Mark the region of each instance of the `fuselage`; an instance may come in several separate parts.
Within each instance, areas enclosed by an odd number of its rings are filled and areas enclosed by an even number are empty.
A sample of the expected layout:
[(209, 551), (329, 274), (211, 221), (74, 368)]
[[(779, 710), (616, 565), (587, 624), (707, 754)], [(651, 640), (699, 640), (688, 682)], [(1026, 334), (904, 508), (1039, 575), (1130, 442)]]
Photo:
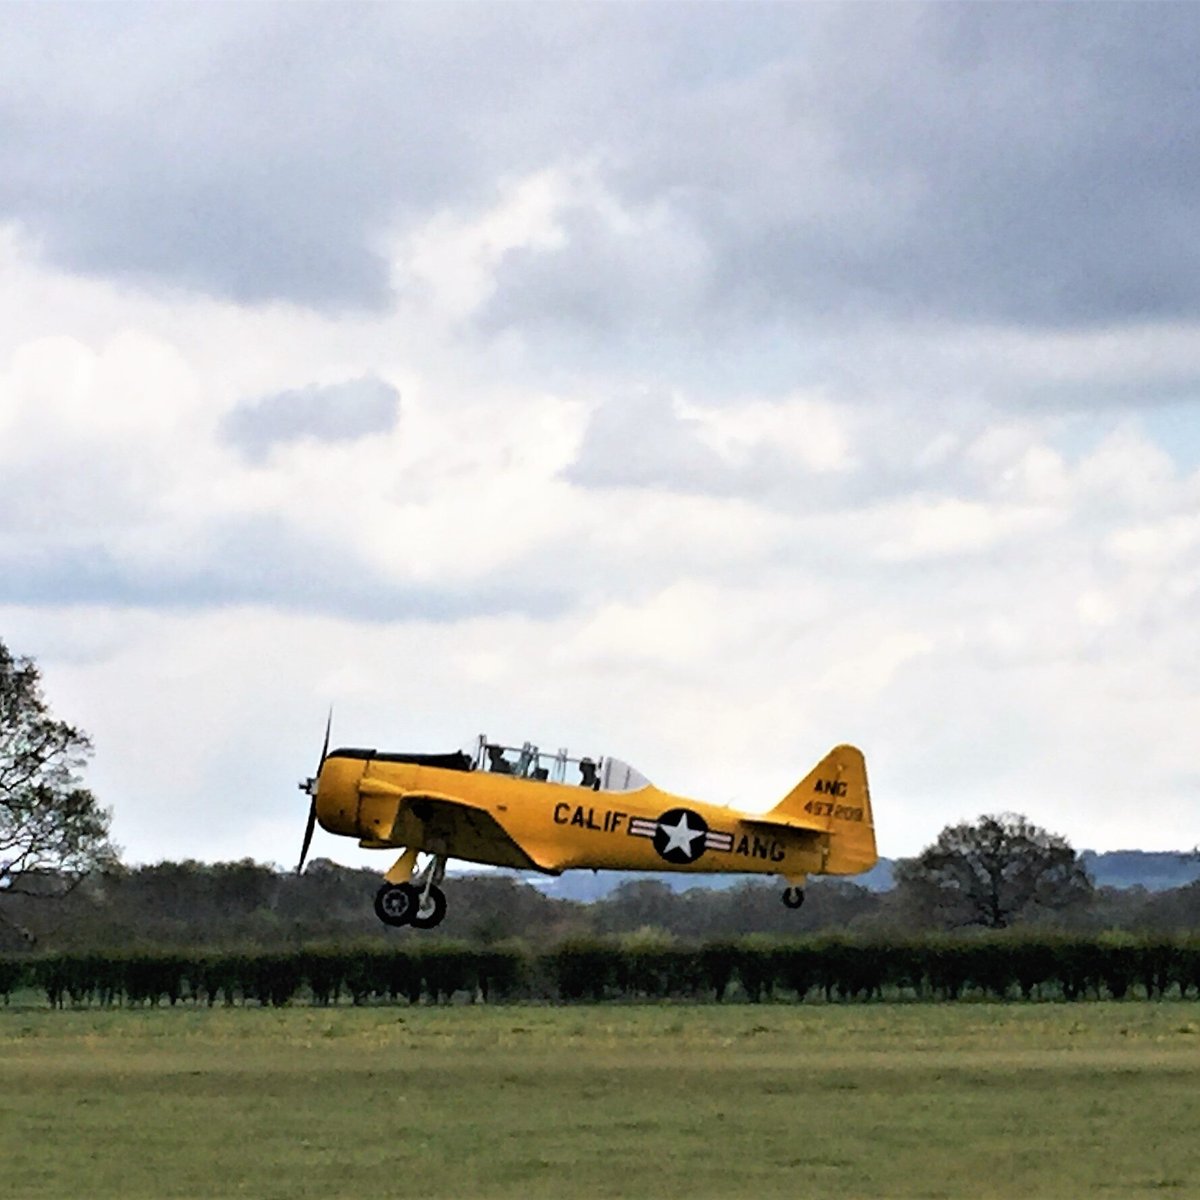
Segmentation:
[[(796, 829), (669, 793), (649, 785), (626, 791), (608, 791), (477, 770), (459, 770), (365, 756), (364, 752), (334, 751), (324, 762), (318, 783), (316, 810), (320, 825), (331, 833), (354, 837), (366, 846), (415, 848), (462, 860), (536, 869), (551, 873), (577, 868), (655, 871), (766, 873), (797, 880), (826, 869), (830, 834), (812, 829)], [(874, 864), (866, 861), (856, 871)]]

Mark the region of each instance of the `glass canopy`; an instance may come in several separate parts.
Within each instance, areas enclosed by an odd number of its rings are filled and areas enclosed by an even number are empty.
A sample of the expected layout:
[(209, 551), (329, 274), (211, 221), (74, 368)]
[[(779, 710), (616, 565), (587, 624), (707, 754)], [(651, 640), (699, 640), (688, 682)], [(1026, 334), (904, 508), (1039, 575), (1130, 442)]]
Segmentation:
[(543, 751), (535, 744), (526, 741), (519, 747), (489, 741), (484, 734), (476, 740), (473, 757), (474, 769), (534, 780), (576, 785), (604, 791), (621, 792), (638, 790), (648, 785), (650, 781), (634, 767), (612, 756), (574, 756), (563, 747), (554, 752)]

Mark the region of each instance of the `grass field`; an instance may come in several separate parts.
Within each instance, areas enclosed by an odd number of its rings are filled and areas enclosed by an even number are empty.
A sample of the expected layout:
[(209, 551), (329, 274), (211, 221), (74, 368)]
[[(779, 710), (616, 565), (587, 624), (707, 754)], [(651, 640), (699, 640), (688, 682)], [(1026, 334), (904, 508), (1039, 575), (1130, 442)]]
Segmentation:
[(542, 1007), (93, 1011), (0, 1010), (0, 1179), (10, 1197), (622, 1197), (952, 1197), (1200, 1196), (1200, 1004), (1167, 1001), (1159, 1004)]

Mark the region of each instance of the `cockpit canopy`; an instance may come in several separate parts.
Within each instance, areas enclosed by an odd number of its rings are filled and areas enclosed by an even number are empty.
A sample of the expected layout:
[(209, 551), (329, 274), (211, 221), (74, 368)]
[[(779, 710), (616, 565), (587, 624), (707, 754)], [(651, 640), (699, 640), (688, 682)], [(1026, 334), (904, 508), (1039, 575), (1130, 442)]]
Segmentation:
[(622, 792), (638, 790), (648, 785), (649, 781), (639, 770), (612, 756), (573, 756), (564, 748), (550, 753), (527, 741), (518, 747), (488, 741), (486, 735), (480, 735), (474, 744), (473, 769), (535, 780), (577, 785), (603, 791)]

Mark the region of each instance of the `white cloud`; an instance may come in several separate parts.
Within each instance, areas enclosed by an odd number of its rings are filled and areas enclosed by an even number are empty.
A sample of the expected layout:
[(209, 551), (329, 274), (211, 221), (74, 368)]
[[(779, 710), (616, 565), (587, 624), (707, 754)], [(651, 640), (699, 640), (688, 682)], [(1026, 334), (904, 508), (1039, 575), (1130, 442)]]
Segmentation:
[(1035, 532), (1043, 517), (1037, 511), (1003, 507), (982, 502), (950, 498), (931, 501), (918, 500), (892, 513), (899, 529), (878, 548), (882, 561), (909, 561), (935, 557), (956, 557), (966, 554), (979, 554), (994, 549), (1001, 542)]
[(768, 472), (780, 461), (798, 462), (805, 470), (818, 473), (849, 470), (856, 465), (853, 450), (854, 428), (847, 415), (822, 397), (798, 395), (771, 399), (748, 397), (729, 407), (686, 408), (686, 415), (700, 421), (698, 436), (734, 463)]
[(468, 216), (442, 211), (401, 240), (393, 270), (398, 290), (415, 289), (423, 299), (429, 299), (449, 321), (462, 321), (474, 313), (495, 293), (495, 272), (504, 255), (515, 249), (557, 250), (566, 242), (559, 216), (573, 189), (571, 172), (549, 167), (516, 181), (504, 181), (496, 205), (478, 215)]

